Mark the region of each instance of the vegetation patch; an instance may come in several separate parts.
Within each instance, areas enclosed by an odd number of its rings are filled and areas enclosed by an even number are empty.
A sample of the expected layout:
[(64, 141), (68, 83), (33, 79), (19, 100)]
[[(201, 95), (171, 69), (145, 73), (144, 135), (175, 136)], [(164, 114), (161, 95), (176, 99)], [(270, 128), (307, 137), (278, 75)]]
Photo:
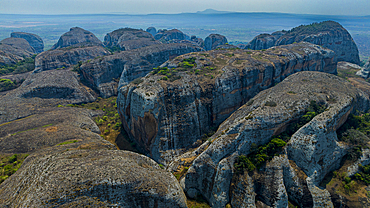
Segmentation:
[(16, 88), (17, 84), (16, 86), (16, 83), (15, 83), (9, 79), (0, 79), (0, 92), (10, 90)]
[(63, 145), (70, 144), (78, 142), (77, 140), (73, 140), (71, 141), (67, 141), (59, 144), (56, 146), (62, 146)]
[(105, 139), (113, 144), (118, 148), (122, 150), (126, 150), (136, 152), (140, 152), (136, 148), (135, 142), (130, 140), (126, 132), (123, 130), (121, 121), (120, 116), (117, 111), (117, 106), (116, 101), (117, 97), (112, 97), (104, 99), (104, 98), (99, 97), (95, 102), (85, 104), (73, 105), (68, 105), (66, 106), (73, 107), (85, 108), (93, 110), (100, 110), (104, 111), (104, 115), (95, 117), (94, 120), (97, 124), (99, 128), (102, 133), (101, 136)]
[(19, 63), (9, 65), (1, 66), (0, 67), (0, 75), (14, 74), (18, 74), (28, 72), (34, 70), (35, 66), (35, 59), (36, 55), (32, 55), (34, 56), (26, 58), (24, 60), (17, 62)]
[(200, 195), (199, 195), (194, 199), (187, 198), (187, 207), (192, 208), (210, 208), (210, 206), (206, 200)]
[(0, 159), (0, 184), (9, 177), (17, 171), (21, 166), (23, 162), (28, 155), (29, 154), (13, 154), (15, 155), (7, 156), (2, 156)]
[[(306, 113), (300, 117), (297, 121), (289, 125), (284, 132), (276, 136), (272, 137), (271, 141), (265, 145), (257, 146), (254, 142), (251, 146), (249, 155), (243, 155), (239, 156), (234, 166), (237, 172), (238, 173), (242, 173), (245, 171), (249, 171), (249, 172), (260, 169), (266, 162), (271, 160), (274, 156), (278, 155), (294, 133), (307, 123), (312, 120), (315, 116), (325, 111), (326, 107), (322, 104), (319, 104), (315, 101), (311, 101)], [(248, 116), (244, 119), (250, 119)]]

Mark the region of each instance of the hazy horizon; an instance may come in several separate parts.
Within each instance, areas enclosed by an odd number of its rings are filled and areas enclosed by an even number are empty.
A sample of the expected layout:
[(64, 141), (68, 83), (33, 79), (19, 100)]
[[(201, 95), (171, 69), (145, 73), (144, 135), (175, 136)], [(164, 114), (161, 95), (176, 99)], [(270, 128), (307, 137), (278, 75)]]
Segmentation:
[(192, 0), (184, 1), (162, 0), (127, 0), (123, 1), (113, 0), (100, 1), (96, 0), (67, 0), (63, 1), (49, 0), (45, 1), (39, 0), (0, 0), (0, 14), (43, 14), (47, 15), (56, 14), (127, 14), (166, 14), (193, 13), (210, 9), (221, 11), (233, 12), (254, 13), (264, 12), (269, 13), (307, 14), (328, 15), (340, 15), (363, 16), (370, 15), (370, 1), (366, 0), (313, 0), (309, 1), (295, 0), (262, 0), (258, 1), (246, 0), (232, 0), (227, 2), (218, 0), (206, 0), (200, 1)]

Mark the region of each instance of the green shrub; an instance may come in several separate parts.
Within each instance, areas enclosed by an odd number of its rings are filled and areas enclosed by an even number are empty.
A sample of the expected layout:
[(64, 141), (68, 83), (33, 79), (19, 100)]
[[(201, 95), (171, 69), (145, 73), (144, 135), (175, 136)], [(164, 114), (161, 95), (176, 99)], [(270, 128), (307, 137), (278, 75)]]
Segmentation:
[(8, 79), (0, 79), (0, 92), (3, 91), (14, 89), (16, 86), (14, 82)]

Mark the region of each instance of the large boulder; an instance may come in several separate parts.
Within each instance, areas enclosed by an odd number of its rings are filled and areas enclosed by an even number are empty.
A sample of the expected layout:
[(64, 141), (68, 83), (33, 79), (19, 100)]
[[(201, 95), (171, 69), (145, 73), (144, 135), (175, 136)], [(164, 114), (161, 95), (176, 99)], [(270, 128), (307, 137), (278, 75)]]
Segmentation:
[(34, 72), (41, 72), (41, 71), (57, 69), (68, 68), (81, 62), (89, 61), (89, 60), (105, 56), (110, 54), (110, 52), (100, 46), (89, 46), (85, 47), (76, 47), (69, 49), (65, 48), (53, 50), (50, 50), (43, 52), (36, 56), (35, 61), (35, 68)]
[(160, 44), (160, 42), (156, 41), (153, 36), (153, 35), (148, 32), (142, 30), (129, 28), (122, 28), (124, 29), (119, 29), (107, 34), (104, 39), (104, 43), (106, 46), (111, 48), (118, 47), (123, 51), (136, 49), (139, 48), (157, 44)]
[(157, 33), (157, 31), (155, 27), (150, 27), (146, 29), (146, 33), (147, 32), (153, 35), (153, 38)]
[(177, 29), (173, 29), (171, 30), (166, 30), (158, 31), (158, 33), (153, 37), (157, 40), (164, 42), (171, 42), (173, 40), (188, 40), (190, 39), (189, 36), (188, 36), (181, 31)]
[(7, 38), (1, 41), (0, 42), (0, 65), (6, 65), (14, 64), (22, 60), (26, 57), (30, 57), (35, 54), (35, 51), (25, 39), (21, 38)]
[(113, 55), (107, 56), (101, 59), (92, 60), (92, 61), (81, 66), (81, 70), (85, 79), (94, 87), (99, 91), (102, 97), (109, 97), (117, 94), (118, 80), (121, 87), (136, 79), (144, 76), (158, 66), (170, 59), (180, 55), (192, 52), (201, 51), (201, 48), (192, 44), (183, 44), (173, 43), (171, 44), (166, 44), (154, 45), (133, 50), (120, 52)]
[(217, 46), (226, 44), (227, 42), (228, 44), (227, 38), (225, 36), (218, 34), (212, 34), (207, 37), (206, 38), (204, 42), (205, 48), (205, 50), (212, 50), (216, 49)]
[(356, 64), (360, 64), (359, 54), (358, 49), (354, 41), (348, 31), (344, 28), (338, 23), (333, 21), (325, 21), (320, 23), (315, 23), (308, 25), (302, 25), (298, 27), (294, 28), (289, 31), (285, 32), (276, 32), (270, 35), (266, 34), (260, 35), (253, 39), (246, 47), (251, 49), (258, 50), (264, 49), (268, 48), (272, 46), (276, 46), (290, 44), (303, 41), (323, 46), (334, 51), (338, 60), (339, 61), (343, 61), (350, 62)]
[(18, 38), (22, 38), (28, 41), (30, 45), (34, 48), (36, 53), (40, 53), (43, 52), (44, 48), (44, 44), (42, 39), (38, 35), (30, 33), (20, 32), (12, 32), (11, 35), (11, 37)]
[(0, 185), (0, 204), (7, 206), (17, 206), (22, 207), (26, 206), (35, 207), (63, 206), (64, 207), (110, 207), (114, 206), (125, 207), (154, 207), (152, 208), (161, 207), (187, 207), (185, 195), (176, 179), (171, 173), (164, 170), (156, 163), (148, 157), (127, 151), (99, 150), (81, 149), (83, 150), (75, 150), (59, 151), (48, 154), (41, 154), (37, 157), (32, 159), (27, 158), (20, 170)]
[(184, 55), (167, 62), (151, 74), (142, 79), (142, 82), (134, 83), (120, 87), (117, 100), (118, 110), (121, 116), (123, 125), (131, 138), (149, 155), (157, 161), (166, 164), (175, 157), (191, 148), (197, 147), (203, 135), (210, 133), (210, 129), (214, 129), (233, 113), (238, 108), (259, 92), (272, 86), (279, 82), (289, 75), (299, 71), (319, 71), (331, 73), (336, 73), (336, 63), (334, 59), (334, 52), (316, 45), (308, 43), (301, 43), (284, 46), (275, 47), (264, 52), (240, 50), (218, 50)]
[(51, 49), (56, 49), (70, 47), (91, 46), (102, 46), (102, 42), (92, 33), (88, 31), (78, 27), (72, 27), (74, 28), (70, 28), (70, 31), (63, 34), (60, 38), (57, 43), (53, 45)]
[[(319, 114), (293, 134), (284, 151), (281, 158), (276, 158), (259, 171), (260, 176), (255, 181), (257, 197), (269, 206), (280, 207), (286, 207), (288, 198), (304, 207), (320, 206), (327, 207), (333, 207), (328, 190), (319, 189), (318, 185), (327, 173), (340, 167), (341, 161), (349, 149), (346, 145), (338, 141), (336, 131), (346, 120), (349, 114), (357, 110), (364, 111), (369, 108), (369, 96), (346, 81), (334, 75), (317, 72), (299, 72), (288, 77), (274, 87), (261, 92), (249, 102), (240, 108), (221, 124), (217, 131), (207, 142), (208, 148), (199, 155), (193, 162), (186, 175), (183, 179), (184, 190), (189, 194), (200, 193), (215, 207), (224, 207), (233, 196), (230, 196), (230, 185), (234, 173), (233, 169), (236, 158), (241, 155), (246, 155), (250, 153), (252, 144), (261, 145), (270, 141), (272, 136), (278, 135), (286, 130), (290, 124), (306, 113), (311, 102), (315, 101), (325, 106), (326, 110)], [(242, 194), (237, 189), (233, 193)]]

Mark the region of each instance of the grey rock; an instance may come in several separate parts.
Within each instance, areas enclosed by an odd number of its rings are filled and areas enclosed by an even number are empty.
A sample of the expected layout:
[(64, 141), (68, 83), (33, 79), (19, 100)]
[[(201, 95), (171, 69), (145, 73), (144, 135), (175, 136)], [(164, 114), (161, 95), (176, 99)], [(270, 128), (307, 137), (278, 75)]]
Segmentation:
[(22, 32), (12, 32), (11, 35), (11, 37), (18, 38), (22, 38), (28, 41), (30, 45), (34, 48), (36, 53), (40, 53), (43, 52), (44, 48), (44, 44), (42, 38), (35, 34)]
[(53, 45), (51, 49), (56, 49), (68, 47), (92, 46), (102, 46), (102, 42), (92, 33), (88, 31), (78, 27), (72, 27), (74, 28), (70, 28), (70, 31), (63, 34), (60, 38), (57, 43)]
[(96, 87), (102, 97), (109, 97), (113, 95), (117, 95), (117, 86), (118, 84), (116, 80), (120, 78), (119, 82), (119, 86), (123, 86), (136, 79), (144, 76), (148, 73), (153, 70), (153, 68), (159, 66), (166, 61), (179, 55), (202, 50), (201, 48), (192, 44), (174, 44), (166, 44), (154, 45), (129, 51), (125, 51), (108, 56), (106, 56), (100, 60), (94, 60), (88, 63), (83, 64), (81, 67), (85, 79), (89, 81), (91, 86)]
[(81, 207), (110, 207), (114, 206), (125, 207), (187, 207), (186, 202), (186, 197), (176, 179), (172, 174), (162, 169), (152, 160), (148, 157), (127, 151), (111, 150), (85, 150), (72, 150), (41, 155), (30, 161), (26, 160), (21, 169), (0, 185), (0, 203), (6, 206), (17, 206), (22, 207), (26, 206), (35, 207), (48, 206)]
[(370, 70), (370, 57), (369, 59), (363, 67), (361, 68), (360, 69), (356, 74), (357, 75), (363, 77), (365, 79), (369, 78)]
[(155, 27), (150, 27), (146, 29), (146, 32), (148, 32), (153, 35), (153, 38), (157, 33), (157, 31)]
[(170, 42), (172, 40), (189, 40), (190, 38), (185, 34), (179, 30), (177, 29), (171, 29), (173, 30), (159, 31), (154, 37), (155, 39), (160, 41), (163, 42)]
[(69, 49), (64, 48), (60, 49), (45, 51), (36, 56), (35, 61), (35, 68), (34, 73), (41, 72), (41, 71), (57, 69), (68, 68), (81, 62), (87, 61), (96, 58), (111, 54), (107, 50), (100, 46), (89, 46), (87, 47), (77, 47)]
[[(304, 114), (311, 100), (325, 103), (327, 110), (317, 116), (294, 134), (287, 147), (287, 152), (288, 159), (296, 163), (299, 168), (307, 175), (305, 179), (308, 188), (312, 196), (313, 204), (331, 204), (330, 195), (327, 191), (316, 191), (317, 185), (326, 173), (339, 167), (340, 160), (346, 152), (346, 148), (339, 144), (333, 132), (344, 122), (351, 111), (369, 109), (369, 96), (352, 86), (349, 82), (330, 74), (315, 72), (299, 72), (288, 77), (274, 87), (263, 91), (253, 98), (253, 104), (246, 104), (240, 108), (221, 124), (216, 133), (211, 138), (212, 144), (194, 160), (184, 179), (184, 190), (196, 189), (212, 204), (223, 202), (214, 197), (214, 187), (221, 182), (217, 176), (222, 169), (220, 165), (230, 155), (248, 154), (252, 143), (260, 145), (268, 142), (272, 136), (281, 133), (289, 123)], [(280, 177), (276, 183), (276, 188), (265, 194), (271, 194), (266, 196), (264, 202), (268, 205), (273, 203), (266, 203), (268, 199), (272, 199), (270, 195), (278, 196), (274, 203), (283, 204), (284, 198), (283, 188)], [(302, 184), (302, 181), (284, 183), (285, 189), (289, 196), (295, 196), (298, 200), (304, 198), (298, 193), (291, 194), (297, 190), (297, 182)], [(229, 187), (224, 186), (220, 189), (227, 194)], [(268, 101), (277, 105), (275, 106), (265, 105)], [(294, 174), (283, 173), (284, 177), (288, 175), (294, 176)], [(282, 174), (279, 168), (275, 174)], [(278, 191), (278, 195), (271, 193)], [(299, 145), (305, 143), (305, 147)], [(272, 178), (266, 181), (274, 181)], [(302, 147), (300, 151), (297, 146)], [(292, 180), (287, 177), (287, 181)], [(313, 160), (308, 162), (309, 158)]]
[(276, 46), (290, 44), (303, 41), (323, 46), (334, 51), (339, 62), (340, 61), (344, 61), (352, 63), (359, 65), (360, 63), (358, 48), (357, 47), (349, 32), (338, 23), (333, 21), (326, 21), (319, 23), (314, 23), (310, 25), (302, 25), (291, 30), (286, 32), (279, 32), (271, 34), (263, 34), (258, 36), (251, 41), (248, 46), (250, 49), (259, 50), (268, 48), (272, 46)]
[(20, 61), (25, 59), (23, 58), (25, 57), (30, 57), (35, 54), (35, 51), (25, 39), (21, 38), (7, 38), (1, 41), (0, 42), (0, 65), (11, 64), (15, 64)]
[[(164, 75), (149, 75), (142, 79), (142, 83), (125, 85), (120, 88), (117, 100), (118, 110), (121, 116), (123, 125), (131, 138), (149, 155), (157, 161), (166, 164), (177, 156), (192, 148), (197, 147), (203, 135), (209, 133), (210, 129), (218, 126), (238, 108), (259, 92), (272, 86), (291, 74), (300, 71), (321, 71), (331, 73), (336, 73), (336, 64), (333, 52), (309, 43), (302, 43), (286, 46), (280, 46), (262, 53), (254, 51), (236, 50), (220, 50), (184, 55), (165, 63), (161, 67), (177, 68), (179, 79), (174, 81), (161, 81)], [(197, 68), (193, 69), (194, 73), (190, 73), (179, 66), (185, 58), (192, 58), (196, 58)], [(202, 72), (206, 67), (213, 68), (214, 71)], [(258, 60), (259, 53), (265, 57)], [(194, 69), (200, 71), (196, 75)]]
[(217, 46), (226, 44), (228, 42), (226, 37), (222, 35), (218, 34), (212, 34), (207, 37), (206, 38), (204, 42), (205, 48), (206, 51), (216, 49)]

